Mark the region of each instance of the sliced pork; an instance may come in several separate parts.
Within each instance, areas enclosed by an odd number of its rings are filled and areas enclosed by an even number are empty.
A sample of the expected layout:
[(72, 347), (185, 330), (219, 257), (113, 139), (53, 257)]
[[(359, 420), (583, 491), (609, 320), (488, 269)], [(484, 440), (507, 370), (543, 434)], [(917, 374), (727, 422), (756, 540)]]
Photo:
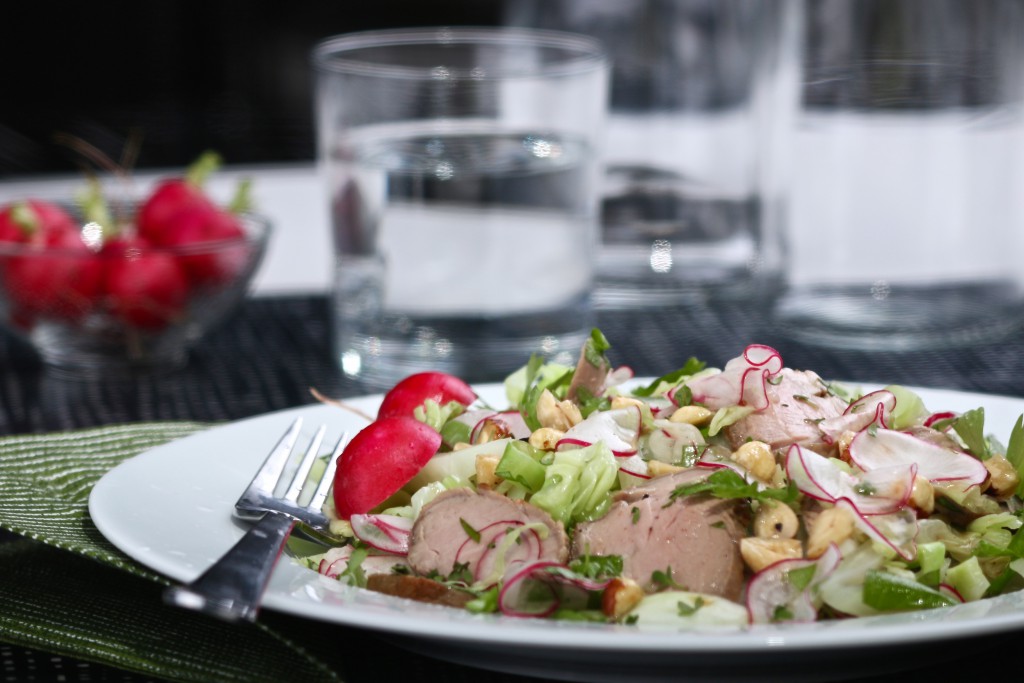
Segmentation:
[(497, 581), (506, 569), (517, 564), (542, 560), (565, 562), (568, 555), (568, 540), (562, 524), (537, 507), (486, 490), (476, 491), (466, 488), (445, 491), (423, 507), (412, 529), (407, 560), (415, 573), (424, 576), (465, 578), (469, 581), (489, 583)]
[(673, 583), (690, 591), (722, 596), (737, 601), (742, 593), (744, 567), (739, 548), (739, 540), (746, 534), (735, 503), (701, 495), (680, 497), (672, 502), (671, 495), (676, 488), (705, 478), (709, 474), (702, 470), (685, 470), (674, 474), (653, 479), (643, 485), (618, 492), (608, 513), (599, 520), (577, 525), (571, 554), (576, 558), (587, 554), (600, 556), (617, 555), (623, 558), (623, 575), (636, 581), (649, 593), (667, 587), (659, 578), (670, 578)]
[(843, 414), (847, 406), (845, 401), (829, 392), (826, 383), (813, 371), (801, 371), (785, 368), (780, 371), (775, 380), (766, 384), (766, 391), (769, 402), (767, 407), (745, 417), (726, 428), (725, 433), (734, 449), (751, 439), (766, 442), (773, 450), (787, 447), (793, 444), (827, 455), (833, 447), (831, 441), (825, 437), (817, 425), (823, 420), (836, 417)]

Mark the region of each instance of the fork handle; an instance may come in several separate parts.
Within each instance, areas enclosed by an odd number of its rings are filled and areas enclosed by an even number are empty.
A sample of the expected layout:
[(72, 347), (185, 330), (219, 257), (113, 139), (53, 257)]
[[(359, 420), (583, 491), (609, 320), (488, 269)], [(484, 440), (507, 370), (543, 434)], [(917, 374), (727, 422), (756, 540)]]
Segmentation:
[(277, 560), (295, 524), (294, 520), (286, 515), (267, 513), (221, 558), (190, 584), (167, 588), (164, 593), (164, 602), (215, 616), (228, 621), (254, 620), (258, 611), (261, 598)]

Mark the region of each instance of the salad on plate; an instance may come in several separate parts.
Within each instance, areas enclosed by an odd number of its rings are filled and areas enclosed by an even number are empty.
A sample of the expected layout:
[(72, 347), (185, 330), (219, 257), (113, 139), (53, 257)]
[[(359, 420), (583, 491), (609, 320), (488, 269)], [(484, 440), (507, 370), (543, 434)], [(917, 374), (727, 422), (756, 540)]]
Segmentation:
[(533, 358), (503, 382), (508, 405), (487, 405), (461, 379), (433, 371), (409, 376), (385, 395), (377, 413), (341, 452), (328, 513), (339, 544), (300, 558), (325, 577), (386, 594), (478, 612), (518, 617), (587, 620), (659, 626), (732, 627), (847, 618), (951, 606), (1024, 588), (1024, 483), (1024, 424), (1018, 419), (1004, 444), (986, 431), (983, 407), (962, 413), (935, 411), (912, 390), (898, 385), (869, 391), (823, 379), (812, 371), (787, 368), (776, 349), (753, 343), (719, 369), (690, 358), (682, 367), (652, 381), (641, 382), (608, 361), (609, 342), (595, 329), (574, 368)]

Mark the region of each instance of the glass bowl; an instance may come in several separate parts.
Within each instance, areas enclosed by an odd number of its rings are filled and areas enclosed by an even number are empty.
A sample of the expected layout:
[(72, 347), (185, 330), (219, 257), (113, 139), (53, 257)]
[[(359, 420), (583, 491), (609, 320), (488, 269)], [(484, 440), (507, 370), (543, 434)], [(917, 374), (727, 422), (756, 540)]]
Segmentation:
[(188, 350), (209, 330), (229, 315), (246, 296), (265, 253), (271, 229), (271, 223), (261, 214), (244, 214), (238, 217), (244, 236), (177, 246), (144, 246), (126, 238), (92, 249), (79, 244), (56, 246), (0, 241), (0, 322), (13, 333), (29, 341), (47, 366), (72, 375), (105, 376), (177, 369), (187, 364)]

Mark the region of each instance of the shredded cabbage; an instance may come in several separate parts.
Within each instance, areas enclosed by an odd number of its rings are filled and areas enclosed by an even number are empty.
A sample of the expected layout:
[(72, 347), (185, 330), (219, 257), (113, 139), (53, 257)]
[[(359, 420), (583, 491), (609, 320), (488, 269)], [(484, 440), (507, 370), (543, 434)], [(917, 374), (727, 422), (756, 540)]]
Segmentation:
[(545, 510), (555, 518), (567, 524), (594, 519), (603, 515), (610, 504), (610, 491), (617, 481), (618, 467), (611, 451), (602, 441), (583, 448), (563, 450), (555, 453), (552, 463), (546, 467), (544, 484), (529, 500), (531, 504)]

